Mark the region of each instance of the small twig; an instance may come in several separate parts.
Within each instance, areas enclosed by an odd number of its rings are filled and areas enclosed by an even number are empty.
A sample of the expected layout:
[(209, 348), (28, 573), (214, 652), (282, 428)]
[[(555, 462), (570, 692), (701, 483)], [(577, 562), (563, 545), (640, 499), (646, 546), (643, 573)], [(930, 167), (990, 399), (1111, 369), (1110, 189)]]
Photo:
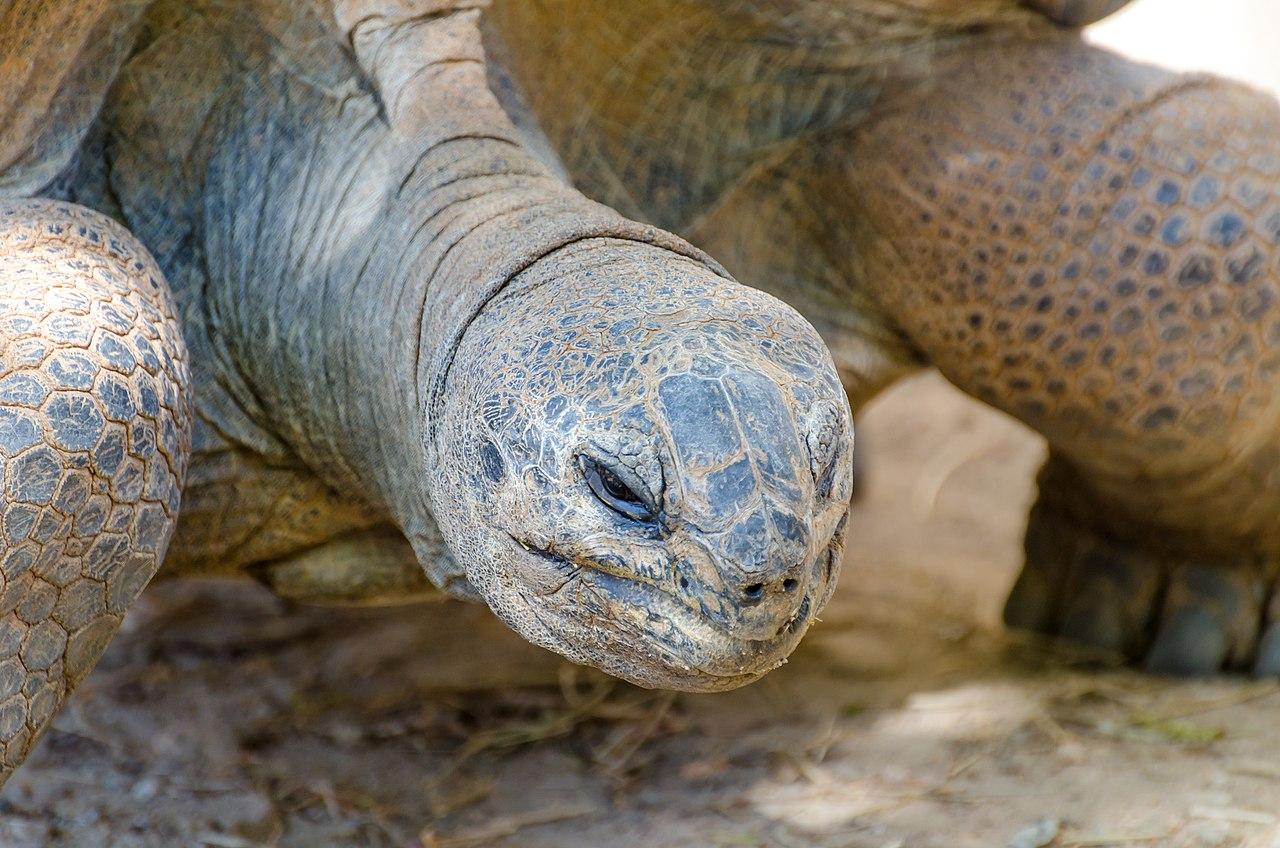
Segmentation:
[(337, 822), (341, 816), (341, 811), (333, 784), (327, 780), (321, 779), (307, 785), (305, 788), (320, 799), (330, 819)]
[(817, 734), (813, 738), (805, 747), (805, 751), (814, 764), (821, 764), (826, 758), (830, 751), (841, 739), (843, 734), (837, 727), (837, 716), (834, 712), (826, 717), (823, 730)]
[(1133, 844), (1145, 842), (1163, 843), (1174, 836), (1174, 832), (1162, 834), (1156, 834), (1121, 836), (1096, 836), (1080, 839), (1074, 839), (1060, 843), (1060, 848), (1106, 848), (1110, 846), (1125, 844)]
[(422, 831), (419, 838), (424, 848), (468, 848), (468, 846), (489, 845), (494, 841), (512, 836), (527, 828), (545, 825), (586, 816), (595, 812), (594, 808), (582, 806), (553, 807), (493, 820), (485, 826), (468, 832), (446, 837), (439, 837), (427, 828)]
[(473, 757), (487, 750), (509, 748), (540, 741), (568, 734), (578, 725), (591, 718), (614, 689), (614, 680), (604, 679), (588, 694), (580, 698), (567, 710), (556, 713), (537, 721), (513, 723), (509, 725), (483, 731), (471, 737), (445, 769), (433, 779), (438, 784), (452, 776)]
[(1280, 765), (1264, 762), (1243, 762), (1227, 768), (1228, 772), (1236, 775), (1274, 780), (1280, 780)]
[(921, 476), (912, 493), (912, 498), (915, 514), (926, 518), (935, 511), (941, 492), (952, 477), (964, 467), (982, 457), (992, 449), (993, 445), (982, 439), (972, 439), (948, 450), (941, 451), (941, 456), (935, 455), (928, 464), (933, 473)]
[(461, 786), (454, 786), (452, 781), (448, 792), (439, 791), (441, 785), (436, 781), (428, 786), (427, 795), (428, 806), (433, 817), (438, 820), (450, 814), (480, 801), (492, 794), (494, 783), (488, 780), (462, 782)]
[(795, 767), (800, 774), (808, 783), (819, 786), (829, 786), (836, 782), (828, 770), (804, 755), (785, 750), (776, 751)]
[(213, 832), (205, 832), (197, 835), (196, 840), (198, 844), (212, 848), (260, 848), (259, 844), (228, 834)]
[(946, 783), (961, 776), (979, 762), (988, 756), (988, 751), (979, 751), (969, 757), (955, 764), (947, 774)]
[(600, 760), (613, 760), (605, 764), (604, 771), (610, 775), (617, 776), (623, 772), (627, 764), (644, 743), (651, 739), (675, 702), (676, 696), (675, 692), (667, 692), (659, 696), (656, 705), (638, 728), (626, 738), (611, 746), (601, 755)]
[(1069, 731), (1059, 722), (1049, 714), (1037, 714), (1032, 719), (1032, 723), (1056, 745), (1060, 746), (1066, 743), (1078, 741), (1076, 736)]

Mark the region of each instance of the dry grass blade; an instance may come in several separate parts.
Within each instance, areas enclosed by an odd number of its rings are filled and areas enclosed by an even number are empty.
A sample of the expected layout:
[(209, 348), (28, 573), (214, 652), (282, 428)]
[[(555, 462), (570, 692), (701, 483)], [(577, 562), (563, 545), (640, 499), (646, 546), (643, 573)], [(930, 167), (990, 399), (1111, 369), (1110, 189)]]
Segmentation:
[(446, 782), (434, 781), (428, 787), (428, 805), (433, 818), (439, 820), (452, 813), (483, 800), (492, 794), (495, 785), (492, 780), (469, 780)]
[(1117, 835), (1102, 835), (1069, 840), (1061, 843), (1061, 848), (1106, 848), (1110, 846), (1127, 845), (1135, 845), (1143, 843), (1151, 843), (1155, 845), (1163, 845), (1172, 837), (1172, 833), (1158, 834), (1134, 835), (1125, 836)]
[(1220, 726), (1204, 726), (1160, 715), (1142, 712), (1137, 712), (1130, 716), (1130, 722), (1134, 727), (1152, 732), (1169, 741), (1178, 743), (1196, 745), (1206, 745), (1220, 740), (1226, 736), (1227, 732), (1225, 728)]
[(1263, 681), (1242, 688), (1240, 692), (1227, 697), (1196, 704), (1188, 708), (1170, 713), (1166, 717), (1170, 719), (1181, 719), (1251, 703), (1271, 697), (1280, 693), (1280, 682), (1272, 681)]
[(1261, 761), (1240, 761), (1226, 770), (1230, 773), (1243, 776), (1273, 780), (1280, 780), (1280, 764)]
[(661, 693), (647, 715), (639, 725), (618, 738), (597, 755), (597, 760), (601, 763), (606, 774), (615, 777), (621, 774), (636, 753), (647, 741), (653, 737), (675, 701), (677, 695), (673, 692)]
[(537, 720), (514, 722), (504, 726), (480, 731), (470, 737), (448, 767), (434, 779), (437, 784), (456, 774), (459, 768), (479, 753), (488, 750), (509, 748), (566, 735), (583, 722), (595, 717), (598, 710), (615, 688), (616, 682), (608, 678), (603, 678), (584, 695), (575, 696), (567, 710), (552, 713)]
[(1250, 809), (1198, 805), (1192, 807), (1188, 814), (1191, 818), (1242, 824), (1251, 824), (1263, 826), (1274, 826), (1279, 821), (1275, 815)]

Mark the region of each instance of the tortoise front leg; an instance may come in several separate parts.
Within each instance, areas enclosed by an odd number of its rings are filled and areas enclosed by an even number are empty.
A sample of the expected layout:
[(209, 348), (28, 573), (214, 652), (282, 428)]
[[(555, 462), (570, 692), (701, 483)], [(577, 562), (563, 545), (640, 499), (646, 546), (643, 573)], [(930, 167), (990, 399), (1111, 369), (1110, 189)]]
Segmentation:
[(93, 667), (129, 606), (161, 564), (174, 523), (189, 447), (186, 355), (167, 283), (146, 250), (121, 226), (99, 214), (71, 204), (39, 200), (0, 200), (0, 469), (4, 470), (0, 499), (0, 783), (21, 763), (66, 696)]
[(987, 35), (939, 57), (926, 82), (900, 81), (873, 117), (839, 148), (846, 174), (833, 200), (851, 219), (872, 295), (901, 325), (914, 343), (958, 386), (1025, 421), (1048, 438), (1054, 457), (1027, 537), (1028, 565), (1007, 611), (1011, 622), (1121, 650), (1161, 671), (1200, 672), (1250, 665), (1274, 672), (1280, 654), (1264, 611), (1280, 553), (1280, 110), (1273, 99), (1240, 85), (1205, 76), (1186, 77), (1132, 63), (1049, 27), (1033, 37)]

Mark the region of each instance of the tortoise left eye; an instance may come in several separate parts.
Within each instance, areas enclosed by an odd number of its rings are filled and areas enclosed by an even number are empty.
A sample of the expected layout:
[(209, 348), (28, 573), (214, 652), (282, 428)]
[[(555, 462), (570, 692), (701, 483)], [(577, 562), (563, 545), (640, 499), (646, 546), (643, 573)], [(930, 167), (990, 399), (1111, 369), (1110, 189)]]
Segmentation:
[(606, 506), (633, 521), (647, 522), (654, 518), (654, 513), (648, 502), (614, 472), (596, 460), (584, 455), (581, 459), (581, 467), (585, 478), (594, 495)]

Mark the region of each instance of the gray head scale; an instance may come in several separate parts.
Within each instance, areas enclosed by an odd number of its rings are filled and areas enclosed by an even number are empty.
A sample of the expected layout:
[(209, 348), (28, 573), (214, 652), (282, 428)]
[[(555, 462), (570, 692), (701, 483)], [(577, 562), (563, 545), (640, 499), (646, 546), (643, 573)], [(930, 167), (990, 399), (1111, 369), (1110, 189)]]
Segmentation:
[(581, 243), (521, 275), (468, 329), (454, 361), (436, 436), (441, 465), (431, 493), (438, 520), (471, 584), (501, 617), (528, 640), (641, 685), (704, 691), (732, 688), (756, 679), (784, 661), (831, 595), (838, 572), (852, 483), (853, 430), (848, 404), (826, 348), (812, 327), (783, 303), (662, 250), (601, 239)]

